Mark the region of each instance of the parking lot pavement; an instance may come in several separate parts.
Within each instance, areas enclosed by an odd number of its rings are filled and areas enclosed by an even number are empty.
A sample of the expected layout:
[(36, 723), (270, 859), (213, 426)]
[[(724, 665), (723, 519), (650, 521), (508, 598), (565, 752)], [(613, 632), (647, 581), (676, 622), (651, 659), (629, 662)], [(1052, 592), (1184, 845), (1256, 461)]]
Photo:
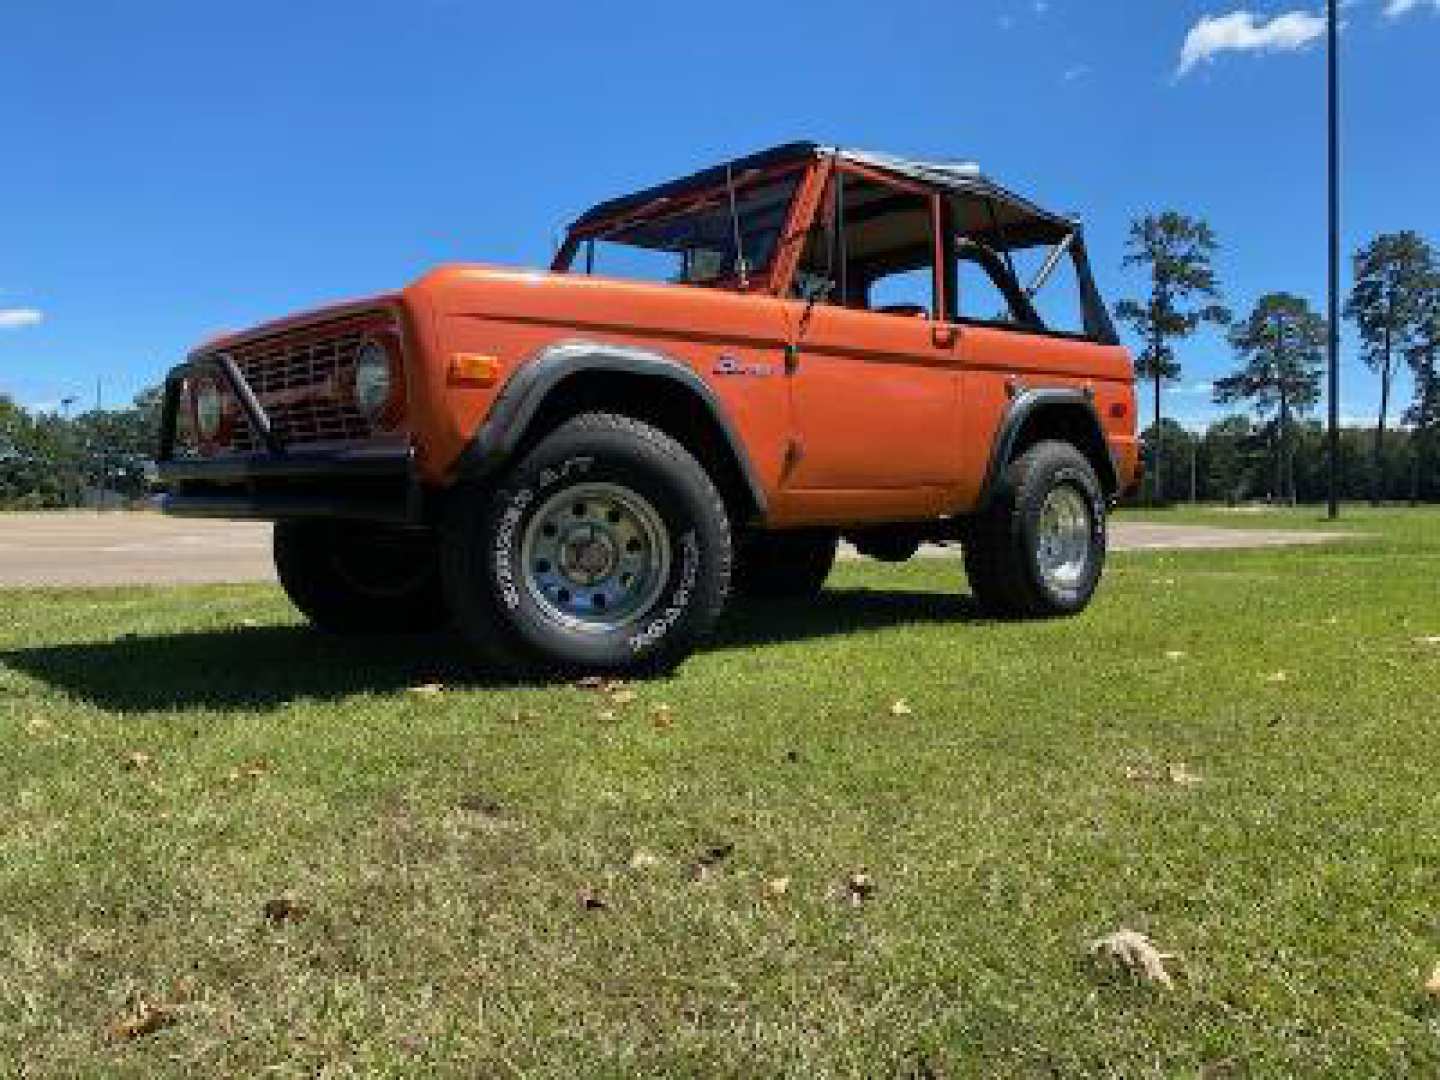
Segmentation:
[[(80, 511), (48, 513), (0, 513), (0, 587), (135, 585), (273, 581), (268, 523), (171, 519), (155, 513), (97, 512)], [(1243, 548), (1319, 543), (1340, 537), (1336, 533), (1217, 528), (1200, 526), (1118, 522), (1111, 529), (1111, 550)], [(926, 548), (922, 555), (957, 555), (957, 549)]]
[(0, 513), (0, 587), (112, 585), (266, 581), (274, 579), (270, 545), (271, 528), (269, 523), (171, 519), (156, 513), (74, 511), (49, 513)]

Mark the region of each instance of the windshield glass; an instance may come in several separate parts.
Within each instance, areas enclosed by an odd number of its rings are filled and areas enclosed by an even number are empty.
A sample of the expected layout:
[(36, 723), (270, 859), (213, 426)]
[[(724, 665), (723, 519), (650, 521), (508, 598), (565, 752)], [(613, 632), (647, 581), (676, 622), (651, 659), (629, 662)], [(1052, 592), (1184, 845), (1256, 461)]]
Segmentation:
[[(581, 240), (565, 269), (573, 272), (678, 284), (708, 285), (739, 278), (735, 226), (728, 192), (724, 187), (693, 198), (679, 198), (659, 203), (598, 234)], [(798, 172), (787, 176), (739, 186), (734, 199), (741, 247), (747, 275), (761, 275), (768, 270), (798, 184)]]

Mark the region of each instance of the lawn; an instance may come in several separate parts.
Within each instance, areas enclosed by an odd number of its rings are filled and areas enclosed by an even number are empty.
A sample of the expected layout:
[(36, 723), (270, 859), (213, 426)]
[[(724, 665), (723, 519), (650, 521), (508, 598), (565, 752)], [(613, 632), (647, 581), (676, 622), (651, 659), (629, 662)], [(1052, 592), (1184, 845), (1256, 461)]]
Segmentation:
[[(1440, 1002), (1424, 990), (1440, 949), (1440, 512), (1352, 512), (1344, 542), (1316, 549), (1117, 555), (1092, 611), (1073, 621), (1014, 625), (977, 620), (954, 561), (842, 566), (820, 604), (732, 614), (720, 641), (671, 679), (621, 689), (477, 684), (443, 638), (340, 643), (304, 631), (273, 588), (0, 592), (0, 992), (0, 1075), (623, 1076), (1434, 1075), (1440, 1068)], [(1123, 926), (1148, 934), (1171, 959), (1169, 990), (1089, 957), (1086, 943)], [(1200, 516), (1239, 525), (1322, 524), (1306, 512)]]

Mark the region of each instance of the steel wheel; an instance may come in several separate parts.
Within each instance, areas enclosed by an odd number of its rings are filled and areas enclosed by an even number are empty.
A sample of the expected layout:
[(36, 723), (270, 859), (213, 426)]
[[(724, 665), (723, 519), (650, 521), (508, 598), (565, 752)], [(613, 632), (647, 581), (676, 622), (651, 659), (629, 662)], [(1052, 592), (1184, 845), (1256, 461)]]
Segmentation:
[(525, 533), (520, 557), (525, 587), (542, 613), (568, 629), (605, 633), (639, 620), (656, 604), (670, 574), (672, 556), (668, 535), (660, 515), (646, 498), (618, 484), (594, 483), (574, 486), (554, 494), (534, 514)]
[(1082, 580), (1090, 560), (1093, 529), (1091, 504), (1082, 491), (1070, 484), (1061, 484), (1049, 492), (1041, 508), (1036, 534), (1038, 568), (1047, 586), (1053, 589), (1072, 589)]

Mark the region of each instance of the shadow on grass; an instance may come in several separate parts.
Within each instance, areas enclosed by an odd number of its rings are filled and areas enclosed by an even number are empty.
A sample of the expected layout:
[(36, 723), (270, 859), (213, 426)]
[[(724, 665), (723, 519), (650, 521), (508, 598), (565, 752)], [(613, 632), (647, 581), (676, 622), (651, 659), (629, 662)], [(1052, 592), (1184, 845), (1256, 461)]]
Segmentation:
[[(516, 685), (476, 668), (454, 634), (397, 637), (341, 638), (323, 635), (301, 625), (196, 632), (14, 650), (0, 654), (0, 661), (57, 689), (111, 711), (122, 712), (200, 708), (274, 708), (297, 699), (331, 700), (362, 692), (386, 693), (429, 682), (491, 690)], [(727, 615), (707, 651), (725, 651), (911, 624), (951, 623), (976, 618), (970, 599), (954, 595), (841, 589), (811, 601), (738, 604)]]

